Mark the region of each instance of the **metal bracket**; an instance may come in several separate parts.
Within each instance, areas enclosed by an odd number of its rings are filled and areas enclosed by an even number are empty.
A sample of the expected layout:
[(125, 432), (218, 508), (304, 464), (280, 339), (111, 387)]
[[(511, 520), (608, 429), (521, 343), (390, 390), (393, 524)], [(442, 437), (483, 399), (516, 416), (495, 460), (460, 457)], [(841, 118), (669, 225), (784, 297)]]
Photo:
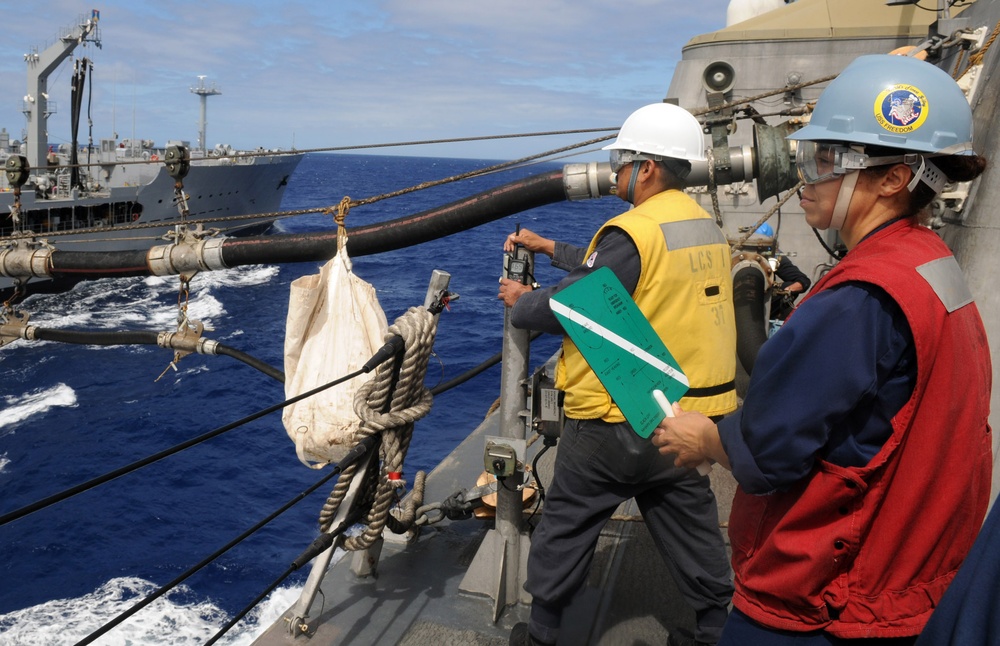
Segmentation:
[(518, 461), (515, 449), (509, 444), (496, 441), (487, 441), (484, 454), (484, 463), (486, 471), (498, 478), (505, 478), (513, 475), (517, 471)]
[[(0, 313), (0, 347), (21, 338), (27, 338), (27, 324), (30, 317), (28, 313), (14, 311), (8, 308), (8, 310)], [(15, 335), (14, 331), (21, 331)]]
[(485, 470), (498, 478), (511, 476), (517, 471), (523, 471), (527, 446), (525, 440), (507, 437), (491, 436), (485, 436), (486, 444), (484, 452), (484, 462)]
[(554, 387), (554, 380), (550, 377), (543, 366), (534, 372), (529, 378), (527, 407), (530, 412), (530, 418), (527, 422), (527, 431), (534, 431), (542, 435), (553, 437), (559, 437), (565, 420), (563, 405), (564, 392)]

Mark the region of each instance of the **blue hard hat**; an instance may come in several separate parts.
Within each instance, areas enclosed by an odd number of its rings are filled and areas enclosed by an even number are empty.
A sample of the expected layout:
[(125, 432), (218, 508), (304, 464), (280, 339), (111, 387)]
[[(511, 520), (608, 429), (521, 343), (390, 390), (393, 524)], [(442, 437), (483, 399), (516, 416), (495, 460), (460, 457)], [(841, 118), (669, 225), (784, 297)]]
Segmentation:
[(768, 237), (773, 237), (774, 233), (773, 229), (769, 224), (765, 222), (756, 229), (755, 234), (762, 235)]
[(842, 142), (882, 146), (916, 152), (947, 154), (962, 154), (970, 152), (973, 132), (971, 109), (960, 87), (947, 73), (924, 61), (897, 55), (866, 55), (856, 59), (821, 93), (808, 125), (786, 137), (791, 140)]

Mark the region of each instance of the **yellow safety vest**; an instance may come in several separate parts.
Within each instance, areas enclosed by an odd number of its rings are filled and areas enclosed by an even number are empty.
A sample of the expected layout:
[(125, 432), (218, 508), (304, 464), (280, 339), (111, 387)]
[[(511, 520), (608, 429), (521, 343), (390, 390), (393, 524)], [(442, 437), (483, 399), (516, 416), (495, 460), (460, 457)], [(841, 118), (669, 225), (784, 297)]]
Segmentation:
[[(696, 410), (710, 416), (725, 414), (735, 410), (736, 334), (733, 305), (730, 251), (725, 236), (708, 213), (686, 194), (677, 190), (668, 190), (652, 196), (640, 205), (606, 222), (592, 239), (587, 252), (588, 259), (606, 228), (615, 227), (625, 231), (638, 247), (641, 269), (633, 298), (688, 378), (691, 390), (678, 402), (686, 410)], [(556, 386), (565, 391), (564, 411), (568, 417), (576, 419), (599, 419), (612, 423), (623, 422), (625, 417), (567, 335), (557, 367)]]

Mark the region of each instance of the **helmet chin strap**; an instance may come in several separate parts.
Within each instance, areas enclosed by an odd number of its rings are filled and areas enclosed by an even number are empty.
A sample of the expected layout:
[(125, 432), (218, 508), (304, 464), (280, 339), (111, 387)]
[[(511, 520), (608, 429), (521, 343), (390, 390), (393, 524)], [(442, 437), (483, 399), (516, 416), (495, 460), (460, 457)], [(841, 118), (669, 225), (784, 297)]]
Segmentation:
[(947, 183), (947, 177), (931, 160), (920, 154), (920, 162), (919, 167), (914, 168), (915, 164), (909, 166), (914, 173), (912, 178), (907, 187), (908, 191), (912, 193), (921, 181), (925, 183), (937, 196)]
[(835, 204), (828, 228), (839, 231), (844, 225), (859, 175), (859, 171), (855, 171), (849, 173), (844, 176)]
[(643, 162), (639, 161), (632, 161), (632, 170), (631, 170), (629, 183), (626, 196), (626, 201), (631, 204), (634, 204), (635, 190), (638, 174), (638, 166)]

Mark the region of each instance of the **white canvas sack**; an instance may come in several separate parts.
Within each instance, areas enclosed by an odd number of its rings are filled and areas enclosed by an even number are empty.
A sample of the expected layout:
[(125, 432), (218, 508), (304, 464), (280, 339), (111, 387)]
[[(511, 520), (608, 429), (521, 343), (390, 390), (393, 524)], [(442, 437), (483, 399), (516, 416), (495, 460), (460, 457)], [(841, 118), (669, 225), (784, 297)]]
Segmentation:
[[(291, 283), (284, 350), (285, 396), (291, 398), (359, 370), (383, 344), (388, 325), (373, 286), (353, 274), (344, 239), (335, 257), (322, 266), (319, 274), (300, 277)], [(372, 375), (364, 374), (285, 408), (282, 418), (286, 431), (295, 444), (297, 454), (302, 464), (318, 469), (331, 462), (338, 462), (352, 446), (353, 436), (360, 423), (353, 409), (354, 392)]]

